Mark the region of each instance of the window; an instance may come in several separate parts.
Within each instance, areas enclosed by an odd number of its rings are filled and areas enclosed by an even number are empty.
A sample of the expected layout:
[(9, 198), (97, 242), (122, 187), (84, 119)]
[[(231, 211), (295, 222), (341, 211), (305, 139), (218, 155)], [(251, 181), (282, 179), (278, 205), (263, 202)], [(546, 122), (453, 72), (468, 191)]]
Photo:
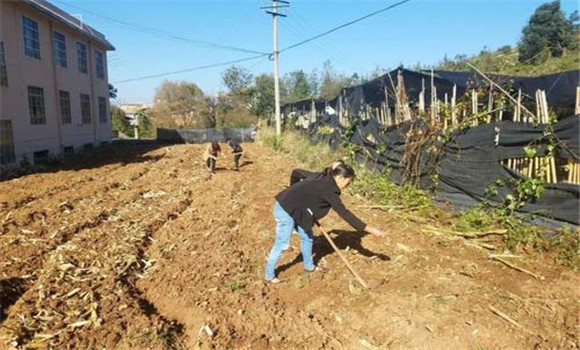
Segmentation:
[(61, 123), (64, 124), (71, 124), (72, 122), (70, 96), (69, 92), (65, 91), (59, 91), (59, 103), (61, 119)]
[(10, 120), (2, 120), (0, 123), (0, 165), (3, 165), (13, 163), (16, 161), (15, 156), (13, 139), (12, 124)]
[(48, 161), (49, 157), (49, 151), (47, 150), (41, 150), (43, 151), (38, 151), (33, 153), (33, 155), (34, 163), (37, 164), (45, 163)]
[(95, 58), (96, 74), (97, 78), (102, 79), (106, 78), (105, 77), (105, 73), (103, 55), (100, 51), (95, 51)]
[(67, 67), (66, 44), (65, 36), (57, 32), (54, 32), (55, 55), (55, 59), (57, 64), (61, 67), (65, 68)]
[(0, 86), (8, 87), (7, 71), (5, 55), (4, 47), (4, 43), (0, 41)]
[(29, 108), (30, 114), (31, 124), (35, 125), (46, 124), (45, 110), (44, 97), (43, 89), (38, 87), (28, 86), (28, 92)]
[(86, 45), (82, 43), (78, 42), (76, 43), (77, 59), (77, 63), (79, 72), (84, 73), (88, 73), (87, 49)]
[(63, 154), (66, 156), (72, 156), (74, 153), (74, 147), (72, 146), (67, 146), (63, 147)]
[(91, 123), (91, 113), (90, 100), (90, 96), (87, 94), (80, 94), (81, 112), (81, 119), (83, 124), (87, 124)]
[(37, 59), (40, 59), (40, 49), (39, 38), (38, 23), (26, 17), (22, 17), (24, 46), (26, 56)]
[(100, 97), (98, 98), (99, 114), (99, 119), (100, 123), (107, 123), (107, 102), (105, 97)]

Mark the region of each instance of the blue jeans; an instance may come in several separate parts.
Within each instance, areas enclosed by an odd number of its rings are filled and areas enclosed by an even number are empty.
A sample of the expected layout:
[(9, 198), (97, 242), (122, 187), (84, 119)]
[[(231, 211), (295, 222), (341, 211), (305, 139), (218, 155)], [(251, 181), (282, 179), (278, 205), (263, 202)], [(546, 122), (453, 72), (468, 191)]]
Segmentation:
[[(274, 206), (274, 215), (277, 223), (276, 230), (276, 235), (274, 244), (269, 254), (265, 271), (265, 279), (269, 281), (275, 278), (275, 269), (279, 259), (283, 251), (288, 249), (289, 247), (291, 236), (295, 226), (295, 223), (292, 217), (276, 202)], [(315, 266), (313, 261), (312, 254), (313, 239), (312, 234), (305, 231), (301, 227), (297, 226), (297, 231), (301, 241), (301, 251), (305, 270), (310, 271), (314, 270)]]

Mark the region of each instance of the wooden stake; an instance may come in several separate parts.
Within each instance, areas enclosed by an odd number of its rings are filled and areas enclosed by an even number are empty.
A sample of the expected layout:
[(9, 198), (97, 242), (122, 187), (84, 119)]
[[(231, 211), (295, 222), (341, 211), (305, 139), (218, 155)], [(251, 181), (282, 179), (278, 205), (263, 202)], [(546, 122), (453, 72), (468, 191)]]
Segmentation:
[[(478, 104), (477, 91), (474, 89), (472, 89), (472, 115), (474, 116), (478, 114)], [(474, 118), (472, 125), (477, 125), (478, 121)]]
[(546, 124), (550, 123), (549, 122), (549, 112), (548, 107), (546, 94), (544, 89), (541, 92), (540, 98), (541, 97), (542, 104), (541, 104), (543, 112), (543, 122)]
[(491, 123), (491, 112), (493, 109), (493, 85), (491, 85), (489, 90), (488, 101), (488, 114), (486, 119), (487, 121), (487, 123)]
[(386, 84), (384, 87), (385, 103), (385, 117), (387, 121), (387, 125), (390, 126), (391, 124), (391, 117), (389, 103), (388, 92)]
[(342, 253), (339, 249), (335, 244), (329, 234), (324, 230), (320, 224), (320, 223), (316, 222), (317, 225), (320, 230), (331, 246), (336, 252), (345, 264), (349, 270), (355, 277), (358, 281), (365, 289), (369, 289), (368, 285), (356, 271), (349, 261), (344, 257)]
[(431, 124), (435, 123), (436, 114), (435, 103), (436, 97), (435, 93), (434, 78), (434, 72), (432, 68), (431, 71), (431, 118)]
[(552, 172), (552, 182), (554, 183), (558, 183), (557, 172), (557, 170), (555, 162), (555, 158), (554, 156), (550, 156), (549, 158), (551, 170)]
[(518, 91), (518, 95), (516, 107), (516, 121), (518, 122), (522, 121), (521, 118), (521, 101), (522, 93), (520, 88)]
[(580, 114), (580, 87), (577, 87), (576, 90), (576, 96), (575, 113), (576, 115)]
[(451, 113), (452, 125), (456, 125), (457, 124), (456, 109), (456, 84), (454, 84), (453, 87), (453, 91), (451, 101)]

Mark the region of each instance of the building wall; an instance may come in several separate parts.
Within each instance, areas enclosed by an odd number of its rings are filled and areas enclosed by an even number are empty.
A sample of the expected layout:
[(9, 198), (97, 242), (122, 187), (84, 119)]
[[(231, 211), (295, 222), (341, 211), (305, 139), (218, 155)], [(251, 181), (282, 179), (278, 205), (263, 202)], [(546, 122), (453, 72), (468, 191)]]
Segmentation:
[[(90, 39), (28, 6), (14, 1), (0, 1), (0, 40), (4, 43), (8, 80), (8, 87), (0, 87), (0, 119), (11, 121), (17, 163), (25, 157), (32, 163), (34, 152), (46, 150), (53, 156), (61, 155), (63, 147), (74, 146), (78, 150), (88, 143), (96, 146), (111, 139), (111, 131), (110, 108), (108, 95), (107, 52), (103, 45)], [(23, 15), (38, 23), (40, 47), (40, 60), (28, 57), (24, 53), (24, 44), (22, 22)], [(43, 87), (46, 124), (36, 125), (31, 124), (28, 99), (28, 86)], [(54, 30), (64, 35), (66, 43), (67, 68), (58, 66), (55, 59), (53, 34)], [(61, 124), (58, 90), (69, 91), (72, 119), (72, 124)], [(80, 73), (77, 66), (76, 41), (84, 42), (88, 50), (88, 74)], [(91, 124), (82, 124), (81, 117), (80, 93), (90, 94), (91, 98)], [(97, 79), (94, 55), (94, 50), (98, 50), (103, 54), (105, 69), (105, 79)], [(105, 97), (107, 104), (107, 123), (100, 123), (98, 109), (98, 97)]]

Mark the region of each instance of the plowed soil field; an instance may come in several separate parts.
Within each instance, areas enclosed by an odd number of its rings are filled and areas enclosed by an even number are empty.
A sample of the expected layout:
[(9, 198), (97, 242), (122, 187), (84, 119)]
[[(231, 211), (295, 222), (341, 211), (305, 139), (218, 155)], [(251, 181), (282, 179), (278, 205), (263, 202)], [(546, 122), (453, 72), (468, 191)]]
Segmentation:
[(503, 258), (537, 276), (527, 274), (490, 259), (490, 252), (470, 245), (462, 238), (424, 233), (424, 223), (409, 220), (401, 213), (368, 209), (368, 202), (356, 196), (343, 195), (346, 204), (364, 219), (388, 232), (386, 239), (355, 233), (333, 213), (322, 222), (349, 260), (372, 287), (364, 291), (323, 237), (316, 235), (315, 260), (326, 269), (308, 276), (303, 273), (297, 235), (280, 262), (279, 275), (283, 283), (271, 286), (263, 282), (263, 265), (274, 238), (273, 197), (287, 185), (294, 160), (257, 144), (246, 144), (247, 154), (240, 172), (230, 171), (230, 158), (219, 159), (217, 175), (209, 180), (201, 158), (205, 145), (136, 145), (104, 148), (85, 158), (75, 158), (46, 171), (0, 182), (0, 349), (414, 349), (578, 349), (580, 303), (579, 274), (559, 266), (551, 254)]

